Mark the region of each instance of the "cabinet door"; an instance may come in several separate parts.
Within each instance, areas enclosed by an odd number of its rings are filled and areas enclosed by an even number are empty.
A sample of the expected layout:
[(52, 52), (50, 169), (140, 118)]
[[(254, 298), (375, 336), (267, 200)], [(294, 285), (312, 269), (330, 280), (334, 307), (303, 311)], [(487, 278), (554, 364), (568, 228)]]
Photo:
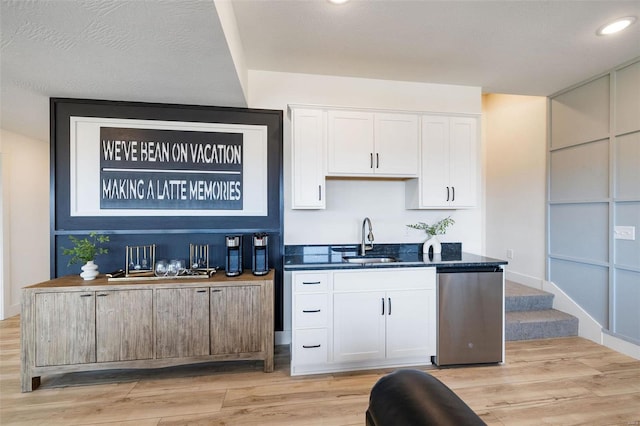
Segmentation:
[(412, 290), (410, 291), (387, 291), (386, 344), (386, 358), (423, 357), (429, 362), (430, 355), (435, 355), (436, 312), (435, 295), (435, 290)]
[(211, 288), (211, 311), (210, 331), (211, 339), (211, 354), (232, 354), (237, 353), (260, 352), (262, 348), (263, 337), (261, 332), (262, 328), (260, 323), (261, 313), (261, 288), (257, 286), (239, 286), (233, 287)]
[(325, 129), (324, 114), (322, 110), (301, 108), (303, 109), (292, 109), (292, 177), (291, 181), (292, 189), (292, 209), (325, 209), (325, 172), (324, 168), (325, 156)]
[(450, 129), (450, 186), (452, 189), (451, 200), (451, 205), (457, 207), (472, 207), (476, 205), (477, 183), (477, 120), (474, 118), (462, 117), (452, 117)]
[(374, 171), (374, 136), (373, 113), (353, 111), (328, 111), (328, 159), (327, 170), (329, 175), (372, 175)]
[(334, 293), (334, 325), (334, 346), (333, 350), (335, 362), (347, 362), (380, 359), (385, 359), (385, 292), (360, 292)]
[(96, 292), (96, 345), (98, 362), (104, 362), (149, 359), (153, 359), (153, 292), (150, 288), (140, 290), (122, 290), (102, 291)]
[(422, 157), (420, 184), (421, 196), (421, 207), (448, 207), (452, 192), (449, 173), (449, 148), (450, 126), (448, 117), (434, 116), (422, 116), (422, 148), (421, 159)]
[(189, 357), (209, 354), (209, 290), (205, 288), (182, 288), (178, 289), (156, 289), (156, 358)]
[(95, 332), (95, 292), (61, 292), (59, 293), (39, 293), (35, 295), (35, 308), (36, 348), (35, 361), (37, 366), (44, 366), (91, 363), (96, 361)]
[(374, 168), (375, 174), (383, 176), (414, 177), (418, 176), (419, 152), (419, 129), (417, 116), (408, 114), (384, 114), (376, 113), (375, 118), (375, 131), (374, 135), (375, 143)]

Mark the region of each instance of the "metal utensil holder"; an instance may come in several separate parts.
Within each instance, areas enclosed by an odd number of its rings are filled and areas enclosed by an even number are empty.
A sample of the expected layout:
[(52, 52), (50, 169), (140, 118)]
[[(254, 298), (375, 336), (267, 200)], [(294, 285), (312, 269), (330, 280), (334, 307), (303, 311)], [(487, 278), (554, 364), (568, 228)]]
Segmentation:
[(190, 249), (189, 266), (191, 270), (200, 271), (210, 271), (209, 260), (209, 244), (190, 244)]
[(156, 248), (155, 244), (148, 245), (126, 246), (126, 259), (125, 276), (127, 276), (145, 273), (153, 273), (155, 266), (155, 254)]

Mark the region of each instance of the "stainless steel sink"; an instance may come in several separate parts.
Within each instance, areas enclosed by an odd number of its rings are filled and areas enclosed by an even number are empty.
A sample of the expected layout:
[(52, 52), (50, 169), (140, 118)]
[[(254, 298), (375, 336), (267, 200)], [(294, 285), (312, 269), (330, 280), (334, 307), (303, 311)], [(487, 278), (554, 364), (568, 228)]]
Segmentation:
[(378, 263), (386, 263), (397, 262), (397, 259), (393, 257), (381, 256), (344, 256), (343, 258), (344, 262), (361, 264)]

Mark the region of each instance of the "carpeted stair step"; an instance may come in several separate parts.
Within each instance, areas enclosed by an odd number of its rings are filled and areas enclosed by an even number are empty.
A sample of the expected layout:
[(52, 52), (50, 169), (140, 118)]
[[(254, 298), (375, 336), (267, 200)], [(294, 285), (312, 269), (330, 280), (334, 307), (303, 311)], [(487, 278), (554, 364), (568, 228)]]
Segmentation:
[(525, 311), (507, 312), (505, 315), (505, 341), (527, 340), (574, 336), (578, 335), (578, 319), (571, 315), (552, 309), (547, 310)]
[(573, 336), (578, 335), (578, 319), (568, 314), (552, 309), (553, 301), (553, 294), (509, 281), (505, 281), (505, 341), (528, 340)]
[(509, 281), (505, 281), (505, 312), (540, 310), (545, 310), (552, 309), (554, 295), (553, 294)]

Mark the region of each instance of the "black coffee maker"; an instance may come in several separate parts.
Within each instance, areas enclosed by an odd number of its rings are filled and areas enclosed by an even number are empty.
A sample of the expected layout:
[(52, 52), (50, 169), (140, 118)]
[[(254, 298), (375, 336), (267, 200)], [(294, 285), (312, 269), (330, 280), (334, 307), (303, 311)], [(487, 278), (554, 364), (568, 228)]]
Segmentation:
[(253, 243), (252, 260), (252, 270), (253, 274), (258, 276), (267, 274), (269, 272), (268, 257), (268, 235), (265, 233), (255, 233), (252, 239)]
[(242, 253), (243, 247), (241, 235), (237, 235), (233, 236), (225, 236), (226, 256), (226, 263), (225, 272), (226, 276), (237, 276), (243, 273), (243, 264)]

